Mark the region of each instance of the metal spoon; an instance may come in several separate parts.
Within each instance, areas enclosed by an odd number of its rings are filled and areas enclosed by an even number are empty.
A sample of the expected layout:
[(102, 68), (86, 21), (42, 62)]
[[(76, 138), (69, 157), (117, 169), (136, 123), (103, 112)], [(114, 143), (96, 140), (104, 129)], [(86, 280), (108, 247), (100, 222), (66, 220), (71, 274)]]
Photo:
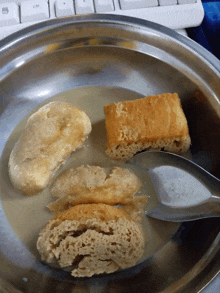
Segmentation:
[(191, 161), (180, 156), (165, 152), (157, 151), (147, 151), (134, 156), (128, 163), (134, 164), (137, 167), (148, 172), (159, 201), (158, 205), (146, 213), (147, 216), (165, 221), (178, 222), (190, 221), (203, 218), (216, 217), (220, 217), (220, 180), (215, 177)]

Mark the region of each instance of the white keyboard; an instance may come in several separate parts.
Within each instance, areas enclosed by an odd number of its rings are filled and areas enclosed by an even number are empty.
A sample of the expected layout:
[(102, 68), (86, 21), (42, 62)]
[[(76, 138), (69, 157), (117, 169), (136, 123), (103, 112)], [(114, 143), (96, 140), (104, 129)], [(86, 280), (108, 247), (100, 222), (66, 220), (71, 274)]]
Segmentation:
[(113, 14), (136, 17), (158, 23), (177, 30), (200, 25), (204, 16), (204, 12), (201, 0), (0, 0), (0, 40), (14, 32), (31, 25), (46, 20), (73, 15), (77, 15), (95, 13)]

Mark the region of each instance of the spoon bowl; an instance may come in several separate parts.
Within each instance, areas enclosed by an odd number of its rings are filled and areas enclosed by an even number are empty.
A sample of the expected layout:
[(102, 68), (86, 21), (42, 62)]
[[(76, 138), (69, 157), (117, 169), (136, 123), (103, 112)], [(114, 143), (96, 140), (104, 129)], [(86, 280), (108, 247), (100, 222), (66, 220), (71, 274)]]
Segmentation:
[(150, 217), (166, 221), (177, 222), (182, 222), (196, 220), (204, 218), (216, 217), (220, 217), (220, 180), (212, 175), (208, 172), (191, 161), (181, 156), (170, 153), (159, 151), (146, 151), (134, 156), (128, 163), (134, 165), (139, 168), (143, 169), (149, 173), (151, 181), (156, 193), (158, 201), (158, 205), (154, 207), (149, 211), (146, 211), (145, 214)]

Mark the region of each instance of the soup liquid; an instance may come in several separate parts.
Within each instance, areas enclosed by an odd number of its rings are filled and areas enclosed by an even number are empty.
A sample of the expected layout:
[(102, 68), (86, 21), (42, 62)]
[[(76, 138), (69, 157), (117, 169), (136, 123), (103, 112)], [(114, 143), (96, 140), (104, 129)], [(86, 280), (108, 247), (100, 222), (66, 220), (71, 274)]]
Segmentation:
[[(105, 154), (106, 142), (105, 117), (103, 110), (103, 106), (112, 103), (130, 99), (143, 98), (139, 94), (122, 89), (98, 87), (91, 87), (87, 88), (78, 88), (58, 95), (45, 102), (44, 104), (54, 101), (61, 101), (71, 103), (83, 110), (89, 117), (92, 123), (92, 131), (87, 139), (83, 148), (73, 153), (62, 167), (56, 172), (55, 178), (64, 170), (73, 167), (77, 167), (83, 165), (94, 165), (110, 169), (115, 166), (131, 168), (144, 183), (143, 189), (138, 194), (145, 195), (149, 198), (146, 210), (156, 205), (157, 201), (155, 193), (149, 177), (148, 173), (128, 164), (113, 160)], [(1, 173), (4, 177), (0, 189), (0, 193), (2, 200), (2, 204), (7, 221), (14, 232), (29, 250), (33, 254), (40, 260), (39, 254), (36, 248), (36, 243), (39, 232), (53, 216), (47, 207), (47, 205), (54, 200), (50, 195), (48, 187), (38, 194), (33, 196), (25, 196), (14, 189), (10, 181), (8, 173), (8, 162), (11, 151), (23, 130), (30, 115), (37, 111), (42, 105), (35, 109), (16, 126), (7, 143), (2, 159), (2, 168)], [(143, 220), (144, 234), (146, 242), (144, 253), (141, 260), (143, 260), (150, 256), (167, 243), (179, 227), (179, 223), (171, 223), (145, 217)]]

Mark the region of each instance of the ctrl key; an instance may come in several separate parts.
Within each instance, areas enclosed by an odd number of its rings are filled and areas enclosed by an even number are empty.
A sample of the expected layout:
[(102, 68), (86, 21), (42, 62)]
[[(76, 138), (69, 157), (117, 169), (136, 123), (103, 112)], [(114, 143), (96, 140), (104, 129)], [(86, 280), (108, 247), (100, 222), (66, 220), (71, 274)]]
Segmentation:
[(36, 21), (45, 20), (49, 18), (49, 11), (48, 2), (44, 0), (31, 0), (29, 1), (22, 1), (21, 4), (20, 8), (21, 12), (21, 23), (28, 22)]
[(4, 4), (0, 4), (0, 26), (8, 26), (15, 25), (20, 23), (19, 8), (17, 4), (15, 3), (6, 3)]

